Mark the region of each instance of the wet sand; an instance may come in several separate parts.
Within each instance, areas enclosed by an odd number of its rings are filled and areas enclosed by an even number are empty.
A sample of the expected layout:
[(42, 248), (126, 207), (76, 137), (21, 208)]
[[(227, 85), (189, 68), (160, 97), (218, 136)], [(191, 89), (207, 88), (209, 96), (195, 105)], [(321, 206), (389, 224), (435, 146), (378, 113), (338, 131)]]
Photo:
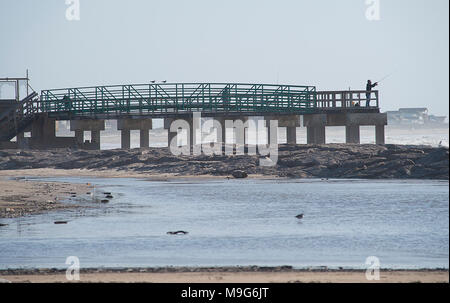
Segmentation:
[[(94, 188), (90, 185), (86, 184), (74, 184), (63, 182), (42, 182), (34, 181), (23, 178), (21, 172), (16, 172), (16, 174), (9, 174), (9, 176), (13, 176), (17, 178), (8, 181), (4, 173), (0, 179), (0, 218), (14, 218), (29, 215), (64, 209), (81, 207), (75, 203), (62, 203), (63, 200), (70, 199), (76, 202), (78, 197), (84, 196)], [(45, 174), (40, 176), (46, 176)]]
[[(62, 203), (63, 200), (70, 199), (75, 202), (93, 190), (93, 185), (62, 182), (52, 182), (36, 181), (28, 178), (63, 177), (88, 177), (111, 178), (141, 178), (153, 181), (166, 181), (174, 179), (192, 179), (201, 180), (218, 179), (222, 180), (227, 177), (221, 176), (203, 175), (189, 176), (173, 174), (169, 173), (165, 174), (159, 173), (143, 173), (115, 170), (103, 170), (71, 169), (38, 168), (38, 169), (7, 170), (1, 171), (0, 180), (0, 218), (12, 218), (58, 210), (72, 208), (87, 207), (86, 204), (66, 203)], [(271, 179), (280, 177), (254, 174), (249, 176), (249, 178), (258, 179)]]
[[(75, 282), (87, 283), (110, 282), (135, 283), (143, 282), (146, 283), (449, 283), (449, 270), (380, 270), (380, 280), (368, 281), (364, 270), (309, 271), (305, 270), (271, 271), (258, 271), (254, 272), (235, 270), (227, 267), (226, 271), (215, 270), (209, 271), (203, 269), (187, 272), (182, 270), (173, 272), (145, 272), (153, 269), (130, 269), (122, 271), (92, 270), (80, 273), (80, 281)], [(16, 283), (60, 283), (73, 282), (67, 280), (64, 270), (56, 273), (48, 272), (39, 272), (38, 270), (34, 273), (25, 273), (21, 274), (0, 272), (0, 279)]]

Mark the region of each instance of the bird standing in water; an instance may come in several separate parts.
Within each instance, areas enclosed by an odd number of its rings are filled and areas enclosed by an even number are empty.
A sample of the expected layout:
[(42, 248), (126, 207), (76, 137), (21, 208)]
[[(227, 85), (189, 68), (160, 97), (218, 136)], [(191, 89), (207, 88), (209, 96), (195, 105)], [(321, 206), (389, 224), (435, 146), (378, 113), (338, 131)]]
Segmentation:
[(302, 219), (304, 215), (305, 214), (300, 214), (295, 217), (298, 219)]

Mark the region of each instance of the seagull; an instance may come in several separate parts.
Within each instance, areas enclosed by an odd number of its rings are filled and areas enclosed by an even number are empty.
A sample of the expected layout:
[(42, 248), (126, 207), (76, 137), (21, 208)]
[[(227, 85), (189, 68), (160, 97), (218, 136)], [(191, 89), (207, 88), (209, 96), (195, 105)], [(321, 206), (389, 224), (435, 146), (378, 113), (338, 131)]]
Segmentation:
[(154, 83), (157, 81), (153, 80), (149, 82)]
[(305, 214), (300, 214), (295, 217), (298, 219), (302, 219), (304, 215)]
[(165, 80), (160, 82), (165, 83), (168, 81)]

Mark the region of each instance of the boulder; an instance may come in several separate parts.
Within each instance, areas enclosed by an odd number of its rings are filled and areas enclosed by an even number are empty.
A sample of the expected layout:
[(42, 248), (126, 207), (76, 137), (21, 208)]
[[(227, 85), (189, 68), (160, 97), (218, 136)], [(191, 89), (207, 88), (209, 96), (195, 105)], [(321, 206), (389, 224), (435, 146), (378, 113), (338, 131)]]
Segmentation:
[(248, 176), (248, 174), (244, 171), (240, 170), (236, 170), (232, 172), (232, 176), (235, 178), (247, 178)]

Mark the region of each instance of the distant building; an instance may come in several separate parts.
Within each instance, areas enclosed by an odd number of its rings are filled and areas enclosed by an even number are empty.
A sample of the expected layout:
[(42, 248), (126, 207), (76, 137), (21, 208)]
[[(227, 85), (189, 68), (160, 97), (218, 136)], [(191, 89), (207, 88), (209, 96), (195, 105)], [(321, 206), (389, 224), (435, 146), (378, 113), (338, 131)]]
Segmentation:
[(427, 124), (442, 124), (446, 123), (446, 116), (440, 116), (430, 115), (427, 108), (401, 108), (397, 111), (387, 111), (388, 120), (388, 124), (403, 124), (401, 125), (420, 124), (422, 125)]

